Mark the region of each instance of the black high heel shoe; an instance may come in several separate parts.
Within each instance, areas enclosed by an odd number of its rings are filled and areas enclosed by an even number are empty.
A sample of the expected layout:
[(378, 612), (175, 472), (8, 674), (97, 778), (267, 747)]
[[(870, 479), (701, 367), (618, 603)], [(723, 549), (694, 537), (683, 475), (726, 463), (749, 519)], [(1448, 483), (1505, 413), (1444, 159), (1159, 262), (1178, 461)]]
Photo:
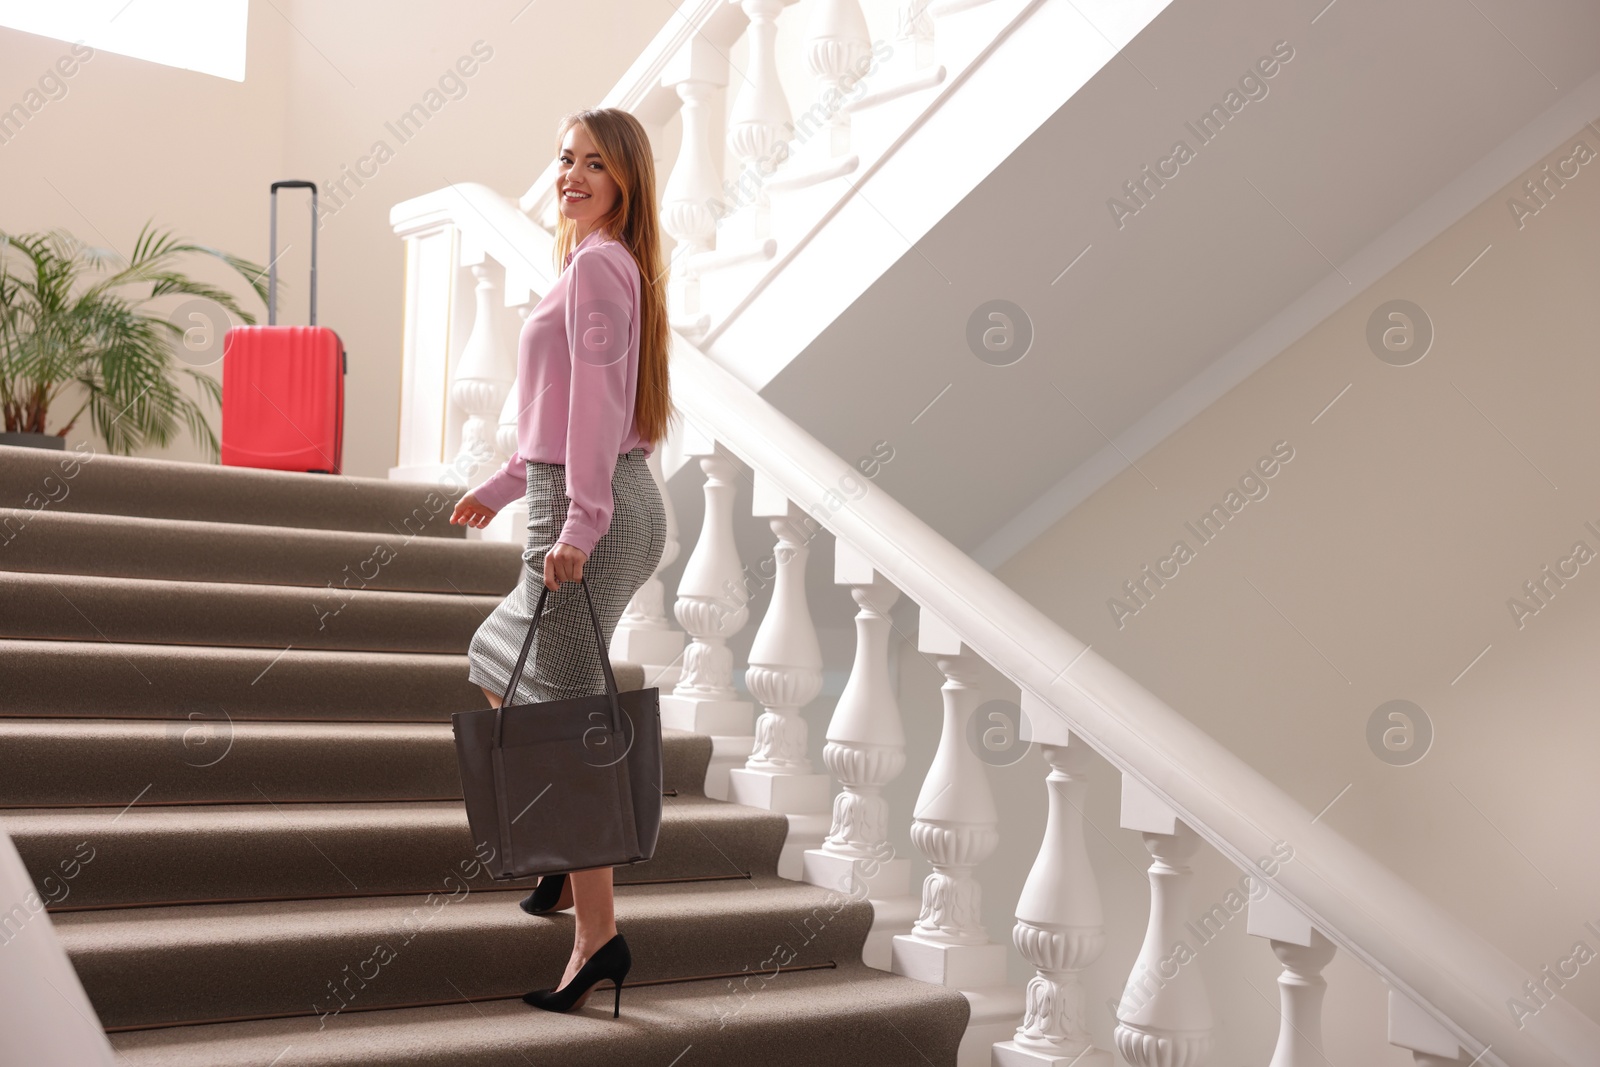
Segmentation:
[(532, 893), (518, 904), (527, 913), (533, 915), (544, 914), (571, 905), (570, 894), (566, 905), (559, 905), (568, 881), (566, 874), (543, 876)]
[(525, 994), (522, 999), (529, 1005), (550, 1011), (568, 1012), (596, 983), (608, 978), (613, 981), (615, 990), (613, 1018), (620, 1017), (620, 992), (625, 977), (631, 966), (631, 953), (621, 933), (611, 938), (587, 960), (568, 984), (560, 989), (537, 990)]

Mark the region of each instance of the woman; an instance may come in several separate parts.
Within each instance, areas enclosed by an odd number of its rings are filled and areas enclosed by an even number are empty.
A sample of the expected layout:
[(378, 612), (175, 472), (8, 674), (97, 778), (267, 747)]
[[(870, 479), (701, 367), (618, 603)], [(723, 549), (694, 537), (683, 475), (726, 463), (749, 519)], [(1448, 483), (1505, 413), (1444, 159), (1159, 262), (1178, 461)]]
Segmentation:
[[(557, 137), (559, 151), (557, 253), (565, 258), (560, 276), (529, 316), (520, 334), (518, 363), (518, 446), (506, 465), (458, 501), (450, 522), (481, 528), (503, 507), (525, 492), (529, 515), (523, 579), (477, 630), (469, 650), (469, 679), (481, 687), (492, 706), (499, 706), (543, 586), (549, 590), (529, 663), (512, 698), (515, 705), (605, 693), (605, 685), (583, 589), (574, 583), (586, 579), (607, 645), (628, 601), (657, 567), (666, 543), (664, 506), (645, 459), (665, 435), (672, 410), (668, 385), (669, 336), (652, 154), (643, 126), (627, 111), (608, 108), (579, 111), (562, 119)], [(582, 1004), (594, 983), (613, 980), (617, 998), (632, 957), (615, 924), (611, 868), (545, 877), (521, 907), (534, 915), (574, 905), (576, 918), (573, 951), (559, 986), (526, 994), (524, 1001), (547, 1010), (564, 1011)]]

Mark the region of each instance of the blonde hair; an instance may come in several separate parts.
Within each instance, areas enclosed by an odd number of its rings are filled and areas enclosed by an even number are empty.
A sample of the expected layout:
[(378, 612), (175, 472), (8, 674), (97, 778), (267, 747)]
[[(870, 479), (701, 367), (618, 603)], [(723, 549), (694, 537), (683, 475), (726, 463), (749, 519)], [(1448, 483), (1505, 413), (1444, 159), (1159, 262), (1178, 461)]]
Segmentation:
[[(671, 402), (668, 364), (671, 346), (667, 301), (667, 269), (662, 255), (657, 209), (655, 169), (648, 136), (640, 123), (630, 112), (617, 108), (584, 109), (565, 116), (558, 125), (555, 148), (558, 156), (567, 133), (573, 126), (582, 126), (595, 144), (603, 165), (620, 190), (613, 210), (600, 220), (597, 227), (626, 246), (640, 269), (640, 331), (638, 377), (634, 416), (636, 430), (654, 446), (668, 434), (668, 420), (677, 412)], [(574, 223), (563, 215), (558, 217), (555, 246), (558, 270), (577, 243)]]

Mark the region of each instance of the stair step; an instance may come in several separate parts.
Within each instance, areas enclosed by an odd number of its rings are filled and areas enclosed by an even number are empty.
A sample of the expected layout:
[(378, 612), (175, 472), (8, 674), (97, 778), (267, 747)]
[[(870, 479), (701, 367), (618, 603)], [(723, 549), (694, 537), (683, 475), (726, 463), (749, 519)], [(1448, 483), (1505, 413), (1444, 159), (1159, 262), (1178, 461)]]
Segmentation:
[[(457, 994), (454, 1004), (301, 1018), (113, 1033), (112, 1044), (129, 1067), (457, 1067), (528, 1067), (532, 1064), (572, 1067), (614, 1067), (618, 1064), (694, 1067), (760, 1064), (764, 1067), (815, 1067), (817, 1063), (870, 1064), (879, 1067), (952, 1067), (970, 1008), (961, 993), (840, 961), (837, 969), (800, 971), (746, 980), (751, 992), (737, 995), (726, 980), (625, 987), (620, 1019), (611, 1019), (609, 986), (598, 987), (584, 1008), (563, 1016), (536, 1010), (515, 999), (465, 1001)], [(441, 977), (457, 983), (472, 961), (462, 953)], [(771, 950), (751, 964), (757, 971)]]
[(409, 537), (391, 530), (383, 533), (288, 529), (278, 526), (48, 511), (36, 512), (0, 507), (0, 530), (21, 530), (0, 553), (0, 567), (10, 571), (276, 585), (504, 595), (516, 585), (522, 568), (522, 547), (511, 543), (431, 537)]
[[(810, 1064), (826, 1059), (884, 1064), (953, 1064), (970, 1009), (959, 993), (870, 970), (860, 962), (873, 905), (775, 876), (791, 822), (780, 814), (708, 800), (702, 792), (712, 739), (664, 731), (664, 822), (654, 858), (617, 870), (617, 919), (634, 952), (628, 1013), (613, 1023), (600, 1003), (564, 1019), (522, 1005), (520, 993), (556, 983), (572, 947), (573, 913), (529, 917), (516, 906), (532, 881), (494, 882), (478, 860), (462, 806), (450, 714), (485, 706), (463, 655), (475, 630), (520, 576), (521, 548), (472, 540), (446, 521), (460, 488), (0, 448), (0, 827), (13, 839), (51, 910), (52, 926), (125, 1061), (153, 1065), (451, 1065), (626, 1062)], [(643, 667), (617, 662), (621, 688), (643, 688)]]
[(0, 637), (152, 642), (191, 645), (319, 648), (372, 651), (465, 652), (476, 629), (503, 598), (362, 590), (336, 592), (292, 587), (0, 572)]
[[(0, 717), (19, 717), (184, 719), (194, 714), (200, 721), (297, 720), (328, 722), (369, 721), (448, 721), (453, 712), (486, 706), (483, 692), (467, 680), (468, 663), (466, 655), (269, 648), (233, 648), (125, 643), (93, 639), (83, 642), (59, 640), (8, 640), (0, 664)], [(640, 665), (612, 660), (620, 690), (644, 688), (644, 671)]]
[[(88, 455), (0, 445), (0, 506), (28, 511), (72, 512), (332, 530), (343, 530), (463, 539), (467, 528), (447, 523), (455, 502), (471, 481), (457, 489), (416, 482), (274, 471), (97, 454)], [(29, 524), (0, 533), (0, 540), (26, 536)], [(480, 480), (491, 472), (484, 470), (465, 474)]]
[[(572, 915), (528, 916), (516, 904), (525, 893), (458, 888), (441, 870), (438, 886), (426, 896), (200, 905), (60, 913), (51, 919), (104, 1027), (235, 1019), (290, 1012), (330, 1012), (345, 1002), (358, 1007), (384, 1007), (515, 995), (557, 982), (572, 946)], [(796, 965), (855, 962), (872, 919), (872, 905), (804, 884), (762, 876), (746, 880), (617, 887), (615, 916), (635, 956), (630, 978), (640, 981), (711, 974), (739, 974), (769, 969), (776, 946), (786, 946)]]
[[(0, 808), (105, 805), (117, 811), (135, 801), (141, 806), (184, 804), (266, 803), (262, 794), (279, 803), (460, 799), (461, 793), (453, 733), (449, 723), (353, 723), (260, 722), (200, 715), (163, 721), (102, 719), (0, 719)], [(681, 731), (663, 730), (664, 789), (680, 795), (700, 795), (710, 752), (709, 738)]]
[[(351, 804), (286, 804), (265, 802), (257, 804), (135, 807), (122, 809), (19, 809), (0, 811), (0, 827), (12, 837), (42, 896), (58, 908), (295, 899), (442, 891), (448, 875), (463, 890), (499, 889), (478, 859), (492, 856), (499, 839), (474, 843), (461, 800)], [(788, 826), (783, 815), (696, 797), (664, 797), (660, 838), (653, 859), (616, 870), (617, 884), (774, 874)], [(62, 863), (77, 860), (73, 878), (61, 879)]]

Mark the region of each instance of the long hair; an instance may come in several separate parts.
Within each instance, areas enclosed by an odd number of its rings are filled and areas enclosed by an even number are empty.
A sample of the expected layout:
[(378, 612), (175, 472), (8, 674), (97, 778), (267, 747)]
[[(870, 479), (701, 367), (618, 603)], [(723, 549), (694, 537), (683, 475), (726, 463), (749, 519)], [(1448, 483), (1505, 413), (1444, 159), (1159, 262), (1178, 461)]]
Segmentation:
[[(578, 110), (561, 119), (556, 136), (557, 155), (568, 130), (580, 124), (594, 141), (603, 165), (620, 190), (614, 209), (598, 221), (598, 228), (626, 246), (640, 269), (640, 331), (638, 377), (634, 416), (636, 430), (654, 445), (667, 435), (669, 418), (676, 413), (670, 396), (668, 363), (671, 345), (667, 297), (667, 269), (662, 255), (657, 209), (655, 167), (646, 130), (630, 112), (616, 108)], [(574, 223), (564, 215), (558, 215), (555, 249), (557, 268), (577, 243)]]

